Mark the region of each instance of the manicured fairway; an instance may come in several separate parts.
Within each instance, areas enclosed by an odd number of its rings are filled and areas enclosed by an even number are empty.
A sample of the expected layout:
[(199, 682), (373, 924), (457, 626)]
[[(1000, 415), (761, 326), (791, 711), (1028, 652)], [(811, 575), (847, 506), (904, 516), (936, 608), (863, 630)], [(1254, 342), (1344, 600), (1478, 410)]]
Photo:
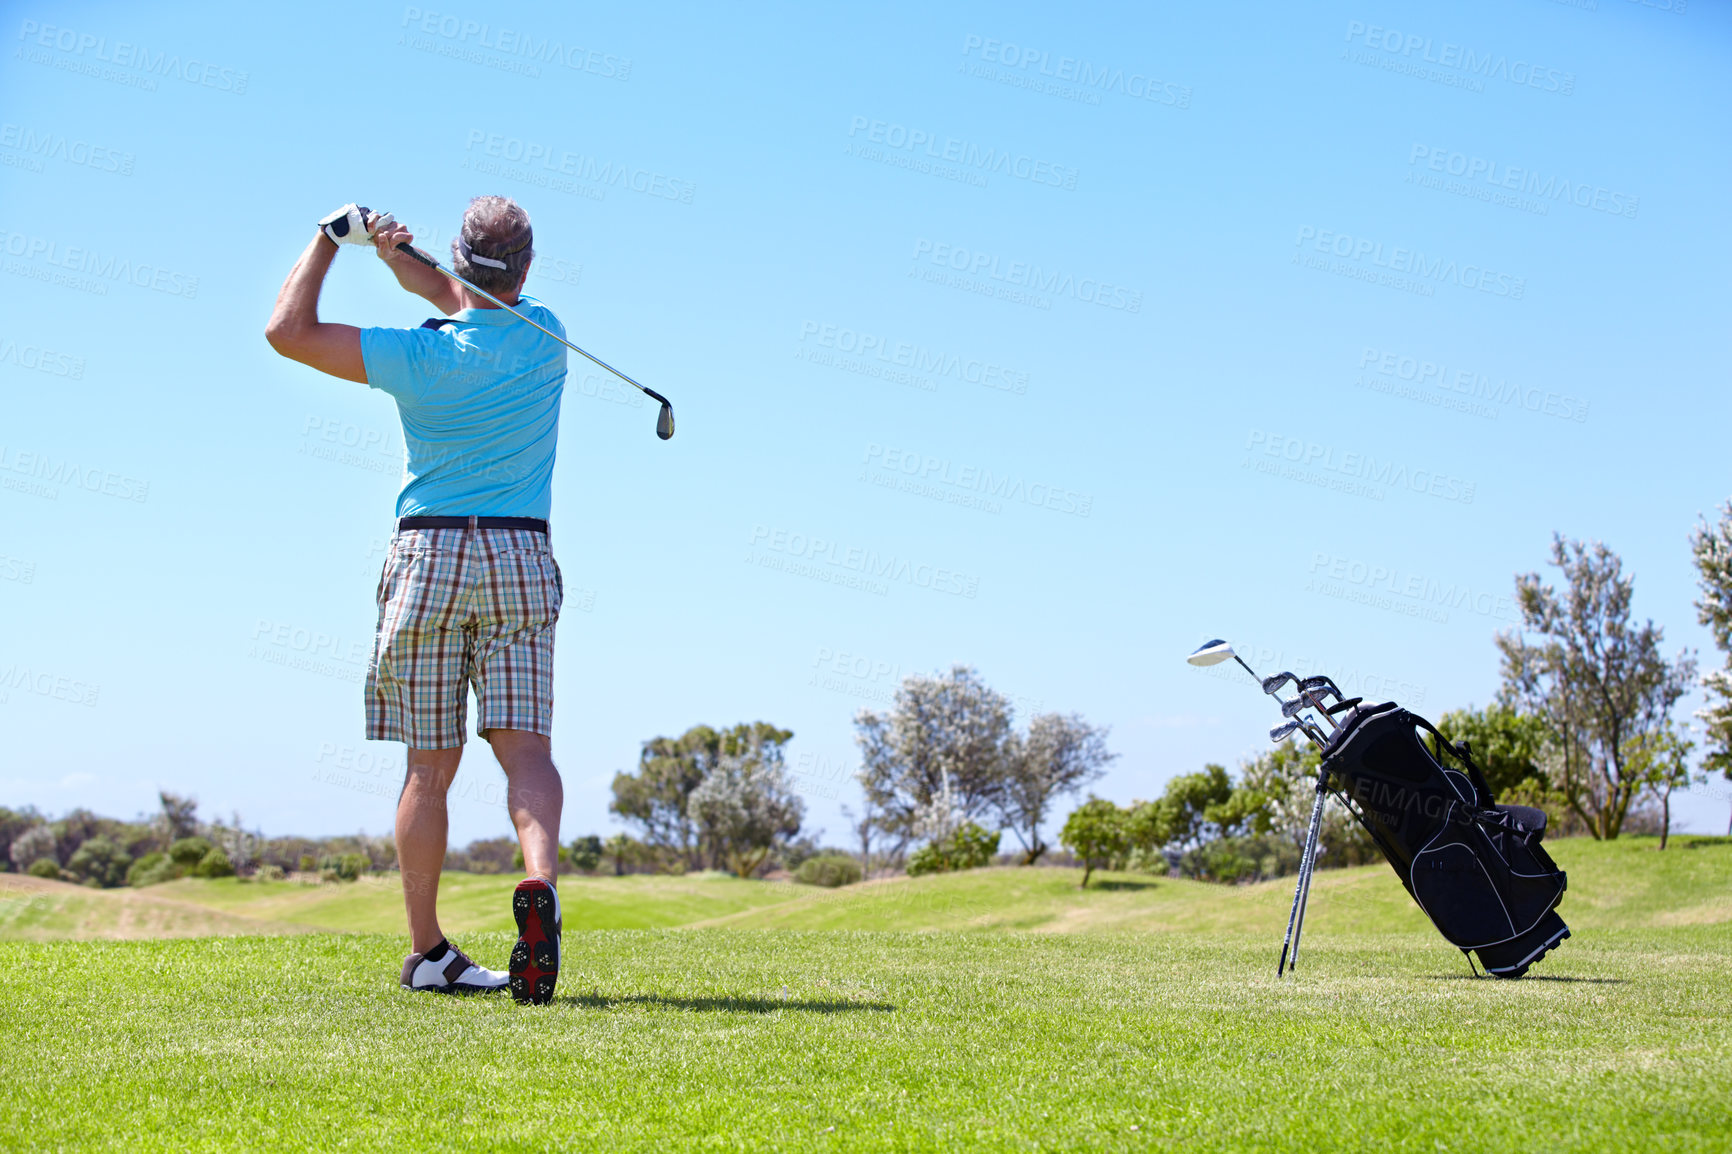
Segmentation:
[[(572, 931), (556, 1003), (527, 1009), (500, 997), (453, 999), (403, 993), (394, 983), (404, 944), (397, 934), (313, 934), (120, 941), (0, 941), (0, 1145), (8, 1148), (578, 1150), (752, 1149), (1469, 1150), (1725, 1150), (1732, 1127), (1732, 915), (1726, 900), (1732, 843), (1704, 840), (1660, 854), (1643, 845), (1560, 847), (1573, 876), (1564, 912), (1578, 934), (1519, 983), (1472, 979), (1458, 956), (1390, 899), (1373, 870), (1338, 872), (1294, 977), (1273, 977), (1284, 886), (1229, 891), (1115, 874), (1117, 889), (1067, 896), (1063, 871), (1001, 871), (858, 891), (860, 920), (876, 924), (898, 907), (922, 930), (688, 928)], [(800, 894), (722, 919), (836, 917), (845, 901)], [(498, 965), (510, 945), (505, 932), (471, 930), (463, 944)]]

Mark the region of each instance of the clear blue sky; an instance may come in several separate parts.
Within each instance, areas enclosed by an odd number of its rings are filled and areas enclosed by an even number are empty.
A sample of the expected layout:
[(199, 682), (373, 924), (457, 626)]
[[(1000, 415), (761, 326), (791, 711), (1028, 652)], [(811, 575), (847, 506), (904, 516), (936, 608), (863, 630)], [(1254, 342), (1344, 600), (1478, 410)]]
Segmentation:
[[(1693, 0), (1409, 4), (1030, 6), (522, 6), (4, 4), (0, 140), (5, 315), (0, 328), (0, 725), (0, 802), (132, 815), (166, 786), (275, 834), (389, 829), (401, 747), (363, 742), (360, 689), (402, 445), (390, 399), (276, 357), (261, 335), (277, 289), (320, 215), (349, 199), (393, 211), (442, 254), (470, 195), (517, 196), (533, 215), (540, 257), (530, 285), (582, 344), (675, 399), (679, 436), (656, 441), (652, 412), (594, 375), (567, 383), (553, 532), (569, 590), (559, 638), (555, 754), (567, 778), (566, 833), (608, 829), (608, 782), (649, 736), (760, 718), (791, 728), (815, 827), (842, 841), (854, 709), (885, 704), (898, 676), (968, 662), (1028, 711), (1074, 710), (1111, 727), (1119, 760), (1100, 791), (1122, 801), (1153, 795), (1172, 774), (1253, 754), (1276, 715), (1248, 685), (1182, 663), (1199, 640), (1226, 635), (1264, 666), (1319, 670), (1433, 714), (1492, 697), (1514, 573), (1542, 567), (1552, 531), (1608, 541), (1636, 575), (1637, 612), (1717, 661), (1694, 617), (1687, 533), (1726, 497), (1729, 30), (1725, 9)], [(429, 311), (358, 248), (339, 257), (322, 300), (325, 319), (416, 326)], [(454, 840), (507, 833), (495, 767), (474, 741), (453, 811)], [(1725, 786), (1681, 807), (1694, 829), (1725, 828)]]

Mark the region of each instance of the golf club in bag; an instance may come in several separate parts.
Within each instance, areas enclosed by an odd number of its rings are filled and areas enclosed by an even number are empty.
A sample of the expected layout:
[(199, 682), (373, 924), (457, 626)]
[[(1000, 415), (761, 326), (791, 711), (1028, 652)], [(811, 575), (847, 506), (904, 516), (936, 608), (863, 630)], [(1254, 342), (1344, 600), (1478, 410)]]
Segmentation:
[[(1300, 731), (1319, 748), (1322, 758), (1278, 975), (1296, 966), (1326, 796), (1333, 793), (1370, 835), (1411, 896), (1447, 940), (1498, 978), (1517, 978), (1571, 933), (1555, 911), (1566, 889), (1566, 876), (1540, 844), (1548, 823), (1543, 810), (1497, 803), (1466, 742), (1452, 743), (1428, 721), (1393, 702), (1367, 704), (1360, 698), (1346, 698), (1327, 676), (1301, 677), (1285, 671), (1259, 680), (1264, 692), (1281, 701), (1279, 691), (1291, 682), (1299, 695), (1281, 703), (1286, 722), (1269, 733), (1277, 743)], [(1226, 641), (1214, 639), (1187, 657), (1193, 665), (1208, 666), (1232, 659), (1257, 677)]]
[(537, 323), (497, 297), (443, 266), (435, 259), (404, 241), (395, 246), (398, 250), (516, 316), (657, 401), (661, 405), (656, 424), (656, 435), (663, 440), (670, 439), (674, 432), (674, 417), (670, 402), (659, 393), (642, 385), (569, 341)]

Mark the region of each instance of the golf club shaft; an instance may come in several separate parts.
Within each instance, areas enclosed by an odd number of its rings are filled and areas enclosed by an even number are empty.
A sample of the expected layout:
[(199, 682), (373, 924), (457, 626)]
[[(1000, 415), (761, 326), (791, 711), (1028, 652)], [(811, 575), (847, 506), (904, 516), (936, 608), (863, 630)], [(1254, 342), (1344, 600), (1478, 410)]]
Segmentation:
[(497, 306), (508, 310), (521, 319), (647, 395), (665, 406), (670, 404), (665, 398), (562, 337), (534, 321), (497, 297), (443, 266), (437, 261), (405, 241), (396, 246), (397, 250), (440, 273)]
[(1316, 789), (1316, 796), (1308, 838), (1306, 855), (1302, 870), (1301, 891), (1298, 902), (1297, 921), (1294, 927), (1291, 963), (1296, 966), (1299, 952), (1311, 881), (1314, 873), (1317, 843), (1319, 839), (1322, 814), (1326, 799), (1325, 784), (1327, 771), (1320, 768)]

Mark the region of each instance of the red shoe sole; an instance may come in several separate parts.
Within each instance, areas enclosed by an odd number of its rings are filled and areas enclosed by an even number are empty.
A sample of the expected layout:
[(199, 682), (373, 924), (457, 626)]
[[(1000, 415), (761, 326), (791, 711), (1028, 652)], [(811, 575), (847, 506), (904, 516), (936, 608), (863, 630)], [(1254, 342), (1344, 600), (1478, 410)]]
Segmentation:
[(551, 1000), (556, 985), (559, 965), (559, 929), (555, 916), (556, 897), (553, 887), (541, 878), (531, 878), (519, 883), (513, 894), (513, 911), (520, 938), (512, 950), (509, 963), (510, 989), (514, 999), (521, 1004), (545, 1004)]

